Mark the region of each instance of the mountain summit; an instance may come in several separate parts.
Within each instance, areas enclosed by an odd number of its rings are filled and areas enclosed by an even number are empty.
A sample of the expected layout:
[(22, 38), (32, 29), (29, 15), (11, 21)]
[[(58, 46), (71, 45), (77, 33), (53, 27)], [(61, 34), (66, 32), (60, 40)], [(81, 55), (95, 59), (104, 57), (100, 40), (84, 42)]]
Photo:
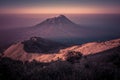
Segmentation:
[(51, 39), (59, 38), (63, 39), (64, 38), (71, 38), (75, 37), (75, 38), (79, 36), (79, 38), (82, 34), (81, 33), (83, 32), (83, 28), (82, 30), (81, 27), (77, 24), (73, 22), (65, 16), (63, 15), (59, 15), (59, 16), (51, 18), (47, 18), (47, 19), (43, 21), (38, 24), (37, 24), (31, 28), (29, 29), (31, 30), (27, 31), (28, 35), (33, 36), (38, 36), (46, 38), (51, 38), (49, 39), (53, 38)]
[(51, 18), (49, 18), (45, 20), (39, 24), (35, 25), (38, 26), (75, 26), (76, 24), (70, 20), (65, 16), (63, 15), (59, 15), (59, 16)]

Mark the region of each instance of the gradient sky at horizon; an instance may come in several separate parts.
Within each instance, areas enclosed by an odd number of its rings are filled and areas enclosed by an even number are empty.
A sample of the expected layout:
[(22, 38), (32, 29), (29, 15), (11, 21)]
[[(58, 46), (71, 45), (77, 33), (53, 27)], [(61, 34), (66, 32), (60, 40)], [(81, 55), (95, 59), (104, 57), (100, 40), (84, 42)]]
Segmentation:
[(120, 14), (120, 0), (0, 0), (0, 13), (47, 13), (45, 14), (54, 13), (78, 13), (76, 14), (81, 13), (85, 13), (83, 14), (92, 13), (115, 13)]

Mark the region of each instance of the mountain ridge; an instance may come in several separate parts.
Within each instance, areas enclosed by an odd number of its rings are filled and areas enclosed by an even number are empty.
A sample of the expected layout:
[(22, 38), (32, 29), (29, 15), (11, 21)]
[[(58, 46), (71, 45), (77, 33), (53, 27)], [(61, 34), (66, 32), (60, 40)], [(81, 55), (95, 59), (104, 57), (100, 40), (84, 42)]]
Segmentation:
[(20, 42), (9, 47), (4, 53), (3, 57), (8, 57), (16, 60), (17, 58), (17, 60), (26, 61), (31, 61), (35, 60), (39, 62), (48, 62), (55, 61), (59, 59), (65, 61), (63, 60), (67, 60), (67, 59), (70, 55), (74, 56), (78, 55), (82, 55), (80, 54), (87, 56), (85, 55), (90, 55), (102, 52), (109, 50), (113, 48), (119, 47), (120, 45), (120, 39), (114, 39), (116, 40), (112, 40), (103, 42), (94, 42), (81, 45), (77, 45), (70, 47), (69, 47), (65, 49), (61, 49), (59, 52), (52, 54), (48, 53), (50, 54), (38, 53), (29, 53), (24, 50), (24, 44), (20, 44), (22, 43)]

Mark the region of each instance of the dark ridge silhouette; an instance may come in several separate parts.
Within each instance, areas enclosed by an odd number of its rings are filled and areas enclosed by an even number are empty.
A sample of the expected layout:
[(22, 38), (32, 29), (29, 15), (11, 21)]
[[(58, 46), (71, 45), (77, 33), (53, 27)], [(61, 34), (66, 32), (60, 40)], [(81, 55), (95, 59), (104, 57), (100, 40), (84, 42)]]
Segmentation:
[(53, 53), (57, 52), (61, 49), (66, 48), (64, 47), (69, 47), (67, 45), (60, 43), (45, 39), (44, 39), (40, 37), (31, 37), (30, 39), (22, 42), (24, 45), (24, 50), (29, 53)]

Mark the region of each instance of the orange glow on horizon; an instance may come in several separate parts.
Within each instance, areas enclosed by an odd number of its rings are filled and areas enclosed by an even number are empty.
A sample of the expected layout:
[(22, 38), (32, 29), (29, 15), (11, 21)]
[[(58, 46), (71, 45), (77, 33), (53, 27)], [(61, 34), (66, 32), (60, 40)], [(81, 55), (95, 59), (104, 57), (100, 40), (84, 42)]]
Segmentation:
[(64, 14), (80, 14), (78, 13), (82, 14), (86, 14), (99, 13), (120, 13), (120, 12), (117, 12), (120, 10), (114, 9), (108, 8), (110, 9), (106, 8), (94, 7), (34, 7), (32, 8), (19, 8), (9, 9), (5, 9), (1, 10), (0, 14), (1, 13), (24, 13), (22, 14), (26, 13), (35, 14), (40, 14), (38, 13), (43, 14), (61, 14), (59, 13)]

